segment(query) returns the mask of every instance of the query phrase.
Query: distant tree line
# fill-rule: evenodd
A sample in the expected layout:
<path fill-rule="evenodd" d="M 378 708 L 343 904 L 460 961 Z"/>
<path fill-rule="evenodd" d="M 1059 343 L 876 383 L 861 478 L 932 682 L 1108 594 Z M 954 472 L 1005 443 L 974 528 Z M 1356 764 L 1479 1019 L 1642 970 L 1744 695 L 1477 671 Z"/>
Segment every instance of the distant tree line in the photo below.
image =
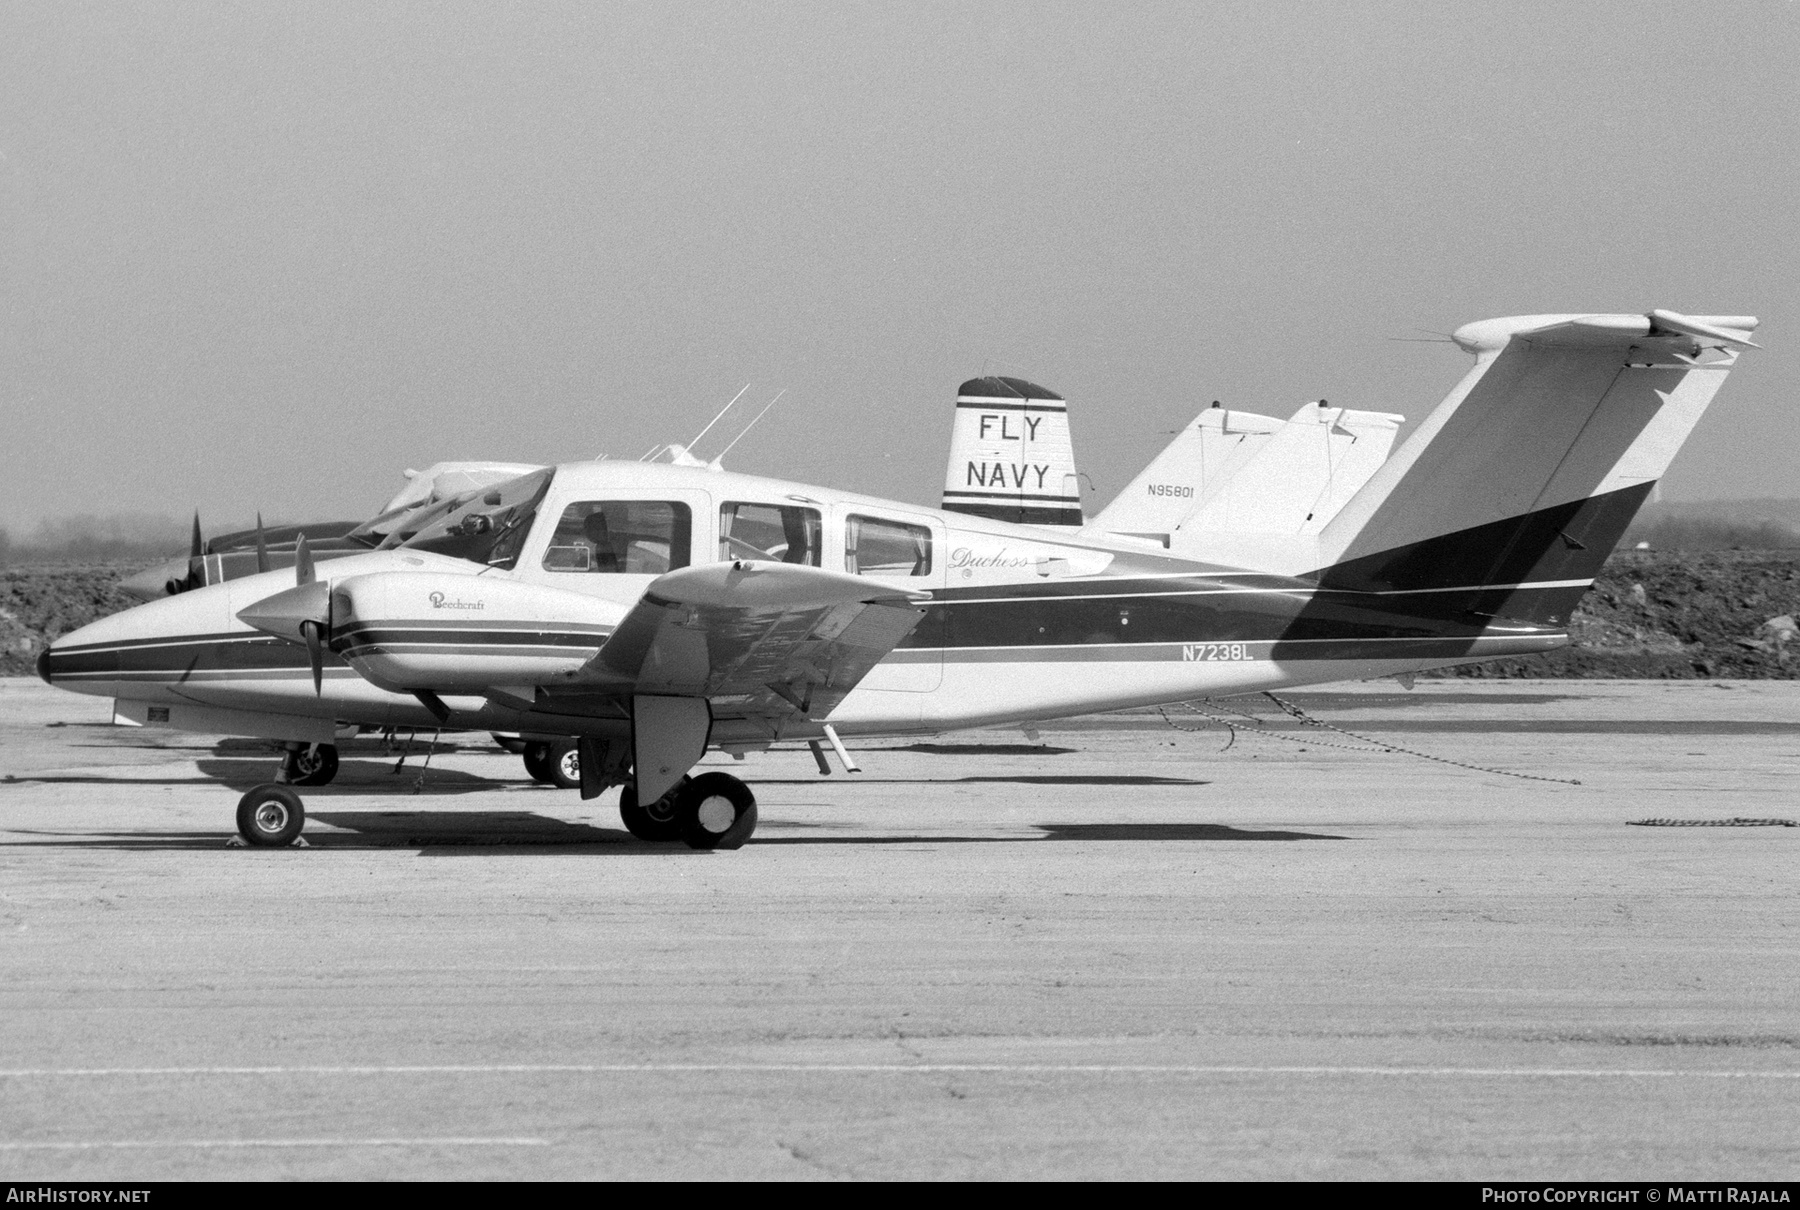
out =
<path fill-rule="evenodd" d="M 1642 541 L 1655 550 L 1716 551 L 1723 550 L 1781 550 L 1800 549 L 1800 527 L 1778 520 L 1743 521 L 1717 518 L 1672 516 L 1665 515 L 1646 522 L 1640 521 L 1631 527 L 1620 547 L 1630 549 Z"/>
<path fill-rule="evenodd" d="M 16 534 L 0 526 L 0 564 L 45 561 L 112 561 L 133 560 L 152 561 L 187 552 L 188 536 L 182 523 L 168 516 L 129 515 L 85 515 L 44 521 L 28 534 Z"/>

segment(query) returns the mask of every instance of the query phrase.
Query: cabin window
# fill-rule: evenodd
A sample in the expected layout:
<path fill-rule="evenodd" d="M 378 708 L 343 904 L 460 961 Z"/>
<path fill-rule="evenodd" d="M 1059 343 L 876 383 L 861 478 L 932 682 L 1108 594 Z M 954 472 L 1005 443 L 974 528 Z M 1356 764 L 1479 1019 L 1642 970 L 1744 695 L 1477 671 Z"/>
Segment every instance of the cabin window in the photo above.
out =
<path fill-rule="evenodd" d="M 898 576 L 924 576 L 930 574 L 932 562 L 930 530 L 926 527 L 870 517 L 853 515 L 847 520 L 845 560 L 846 569 L 851 573 Z"/>
<path fill-rule="evenodd" d="M 633 500 L 625 501 L 592 501 L 573 503 L 564 510 L 543 559 L 543 568 L 553 572 L 580 573 L 614 573 L 658 575 L 690 564 L 692 518 L 689 506 L 682 502 Z"/>
<path fill-rule="evenodd" d="M 820 566 L 822 526 L 820 512 L 809 508 L 733 502 L 721 506 L 719 559 L 772 561 Z"/>

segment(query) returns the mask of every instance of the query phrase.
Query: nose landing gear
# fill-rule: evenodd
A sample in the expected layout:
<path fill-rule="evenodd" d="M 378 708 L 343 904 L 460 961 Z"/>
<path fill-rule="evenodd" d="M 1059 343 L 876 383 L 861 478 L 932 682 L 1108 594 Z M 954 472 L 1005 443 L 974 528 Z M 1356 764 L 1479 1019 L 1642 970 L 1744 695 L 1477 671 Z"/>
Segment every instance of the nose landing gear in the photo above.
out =
<path fill-rule="evenodd" d="M 284 847 L 292 844 L 299 838 L 305 822 L 305 812 L 301 797 L 286 785 L 266 784 L 255 787 L 241 798 L 237 810 L 237 822 L 239 833 L 247 844 L 253 847 Z"/>

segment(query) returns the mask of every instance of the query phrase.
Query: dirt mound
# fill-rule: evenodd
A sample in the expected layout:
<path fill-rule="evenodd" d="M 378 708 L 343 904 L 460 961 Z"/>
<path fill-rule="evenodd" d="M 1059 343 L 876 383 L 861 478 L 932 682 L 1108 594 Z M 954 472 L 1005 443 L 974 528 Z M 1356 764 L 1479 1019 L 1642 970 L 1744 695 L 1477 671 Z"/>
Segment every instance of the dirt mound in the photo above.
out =
<path fill-rule="evenodd" d="M 1800 641 L 1789 641 L 1793 616 L 1800 612 L 1800 551 L 1648 552 L 1624 551 L 1615 553 L 1571 620 L 1572 647 L 1542 655 L 1460 667 L 1436 675 L 1464 677 L 1792 679 L 1800 675 Z"/>
<path fill-rule="evenodd" d="M 116 588 L 119 579 L 143 568 L 140 562 L 19 565 L 0 569 L 0 675 L 32 674 L 37 653 L 53 639 L 92 621 L 139 603 Z"/>

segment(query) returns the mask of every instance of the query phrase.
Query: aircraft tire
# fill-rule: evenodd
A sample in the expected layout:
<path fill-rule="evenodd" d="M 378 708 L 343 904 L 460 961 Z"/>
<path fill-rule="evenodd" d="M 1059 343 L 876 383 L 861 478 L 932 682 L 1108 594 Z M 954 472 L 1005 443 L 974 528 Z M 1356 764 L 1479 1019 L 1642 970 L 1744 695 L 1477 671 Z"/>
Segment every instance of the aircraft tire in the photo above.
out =
<path fill-rule="evenodd" d="M 241 798 L 237 810 L 237 827 L 244 841 L 252 847 L 284 847 L 290 845 L 299 837 L 305 823 L 305 812 L 301 797 L 289 787 L 276 784 L 264 784 L 253 788 Z"/>
<path fill-rule="evenodd" d="M 685 777 L 660 799 L 646 807 L 638 805 L 635 789 L 629 784 L 622 788 L 619 804 L 621 818 L 627 830 L 636 838 L 647 841 L 659 842 L 680 840 L 684 835 L 684 827 L 678 808 L 678 799 L 691 779 Z"/>
<path fill-rule="evenodd" d="M 547 743 L 548 754 L 544 764 L 547 783 L 562 789 L 579 788 L 581 784 L 579 748 L 576 739 L 563 739 Z"/>
<path fill-rule="evenodd" d="M 339 758 L 335 744 L 320 744 L 301 749 L 290 754 L 289 784 L 303 786 L 322 786 L 330 783 L 335 777 L 339 768 Z"/>
<path fill-rule="evenodd" d="M 679 790 L 676 806 L 682 828 L 681 838 L 691 848 L 702 850 L 739 848 L 750 838 L 756 827 L 758 816 L 755 798 L 749 787 L 736 777 L 720 772 L 709 772 L 694 778 Z"/>
<path fill-rule="evenodd" d="M 549 768 L 550 756 L 550 744 L 539 741 L 531 741 L 526 744 L 521 757 L 527 774 L 535 781 L 544 784 L 553 784 Z"/>

